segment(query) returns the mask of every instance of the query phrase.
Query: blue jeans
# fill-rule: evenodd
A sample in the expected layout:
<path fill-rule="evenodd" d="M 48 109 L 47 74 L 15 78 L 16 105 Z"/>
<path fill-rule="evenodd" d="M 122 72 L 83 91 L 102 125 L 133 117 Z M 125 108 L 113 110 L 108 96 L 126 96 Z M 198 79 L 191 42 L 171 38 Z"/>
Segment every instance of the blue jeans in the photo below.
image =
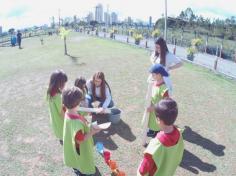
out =
<path fill-rule="evenodd" d="M 87 99 L 89 108 L 93 108 L 92 103 L 94 100 L 93 101 L 93 96 L 88 94 L 86 94 L 85 98 Z M 101 100 L 101 98 L 96 97 L 96 100 L 100 102 L 99 107 L 102 107 L 104 103 L 105 102 Z M 114 106 L 114 103 L 112 99 L 110 103 L 108 106 L 108 108 L 110 108 Z"/>

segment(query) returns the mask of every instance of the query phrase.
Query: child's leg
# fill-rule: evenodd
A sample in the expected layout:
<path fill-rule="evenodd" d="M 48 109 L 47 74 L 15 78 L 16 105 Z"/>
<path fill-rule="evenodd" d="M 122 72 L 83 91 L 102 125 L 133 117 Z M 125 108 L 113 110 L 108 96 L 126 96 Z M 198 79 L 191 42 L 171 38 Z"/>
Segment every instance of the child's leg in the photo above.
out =
<path fill-rule="evenodd" d="M 77 169 L 75 169 L 73 168 L 74 171 L 77 176 L 95 176 L 95 174 L 89 174 L 91 175 L 83 174 Z"/>

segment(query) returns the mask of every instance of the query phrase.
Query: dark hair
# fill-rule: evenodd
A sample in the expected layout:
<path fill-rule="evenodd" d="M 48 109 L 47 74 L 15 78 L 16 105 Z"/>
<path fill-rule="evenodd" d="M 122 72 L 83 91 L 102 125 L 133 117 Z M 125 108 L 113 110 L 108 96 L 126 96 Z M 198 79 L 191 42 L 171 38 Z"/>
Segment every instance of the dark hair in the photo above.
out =
<path fill-rule="evenodd" d="M 86 84 L 86 79 L 83 77 L 81 76 L 79 77 L 75 80 L 74 85 L 75 86 L 79 88 L 83 91 L 84 95 L 88 92 L 88 90 Z M 85 89 L 84 87 L 85 84 Z"/>
<path fill-rule="evenodd" d="M 67 109 L 72 109 L 77 106 L 79 105 L 79 104 L 82 100 L 84 95 L 83 94 L 82 90 L 77 87 L 74 86 L 74 87 L 66 89 L 67 90 L 63 91 L 62 96 L 62 101 L 64 105 Z"/>
<path fill-rule="evenodd" d="M 110 88 L 108 84 L 105 80 L 105 76 L 103 72 L 98 72 L 93 75 L 92 86 L 92 92 L 93 100 L 96 100 L 96 93 L 95 91 L 96 87 L 94 83 L 95 81 L 95 79 L 100 79 L 102 80 L 101 85 L 100 94 L 101 92 L 101 98 L 103 102 L 106 98 L 105 89 L 106 87 L 105 86 L 107 85 L 109 89 L 110 93 L 111 92 Z"/>
<path fill-rule="evenodd" d="M 177 104 L 173 99 L 169 98 L 165 98 L 163 99 L 159 102 L 159 103 L 155 105 L 155 113 L 157 117 L 163 121 L 165 125 L 173 125 L 177 117 L 178 113 L 178 109 Z"/>
<path fill-rule="evenodd" d="M 63 70 L 56 70 L 51 74 L 48 88 L 47 93 L 47 95 L 51 97 L 51 96 L 53 92 L 57 93 L 61 93 L 61 90 L 60 89 L 63 85 L 64 84 L 66 83 L 68 79 L 67 76 Z"/>
<path fill-rule="evenodd" d="M 166 54 L 169 52 L 168 49 L 166 42 L 162 37 L 159 37 L 159 38 L 155 40 L 155 45 L 159 45 L 160 47 L 161 53 L 157 53 L 159 52 L 155 51 L 155 56 L 158 57 L 159 57 L 160 54 L 160 65 L 161 63 L 164 67 L 166 64 Z"/>

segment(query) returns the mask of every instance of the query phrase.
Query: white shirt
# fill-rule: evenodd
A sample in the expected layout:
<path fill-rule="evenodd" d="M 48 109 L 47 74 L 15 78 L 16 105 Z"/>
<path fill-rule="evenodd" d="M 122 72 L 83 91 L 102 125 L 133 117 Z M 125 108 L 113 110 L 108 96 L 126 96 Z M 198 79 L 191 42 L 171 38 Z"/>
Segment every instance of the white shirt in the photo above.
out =
<path fill-rule="evenodd" d="M 170 66 L 171 67 L 179 63 L 181 63 L 181 60 L 173 54 L 169 52 L 167 52 L 166 57 L 166 62 L 165 67 L 168 72 L 170 70 Z M 153 52 L 150 58 L 150 59 L 153 65 L 154 63 L 159 64 L 160 64 L 160 54 L 159 57 L 157 57 L 155 56 L 155 52 Z"/>
<path fill-rule="evenodd" d="M 106 98 L 104 102 L 102 107 L 105 108 L 107 108 L 109 105 L 112 99 L 110 91 L 107 85 L 105 85 L 105 94 Z M 91 95 L 92 95 L 92 84 L 91 80 L 86 83 L 88 90 L 88 94 Z M 96 97 L 101 98 L 101 87 L 95 87 L 95 91 Z"/>

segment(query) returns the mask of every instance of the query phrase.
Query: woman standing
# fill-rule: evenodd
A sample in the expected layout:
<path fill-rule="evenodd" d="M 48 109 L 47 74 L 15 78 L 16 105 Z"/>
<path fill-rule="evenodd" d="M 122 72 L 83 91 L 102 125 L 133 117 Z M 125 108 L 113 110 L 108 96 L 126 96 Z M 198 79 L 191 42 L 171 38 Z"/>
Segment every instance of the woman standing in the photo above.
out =
<path fill-rule="evenodd" d="M 161 37 L 155 41 L 155 50 L 151 56 L 150 59 L 152 64 L 162 64 L 165 68 L 168 73 L 169 73 L 169 71 L 180 67 L 183 65 L 182 61 L 173 54 L 169 52 L 168 48 L 166 44 L 166 41 Z M 170 78 L 171 77 L 164 77 L 164 80 L 167 85 L 167 86 L 169 90 L 169 95 L 171 95 L 173 90 L 172 88 L 172 84 Z"/>

